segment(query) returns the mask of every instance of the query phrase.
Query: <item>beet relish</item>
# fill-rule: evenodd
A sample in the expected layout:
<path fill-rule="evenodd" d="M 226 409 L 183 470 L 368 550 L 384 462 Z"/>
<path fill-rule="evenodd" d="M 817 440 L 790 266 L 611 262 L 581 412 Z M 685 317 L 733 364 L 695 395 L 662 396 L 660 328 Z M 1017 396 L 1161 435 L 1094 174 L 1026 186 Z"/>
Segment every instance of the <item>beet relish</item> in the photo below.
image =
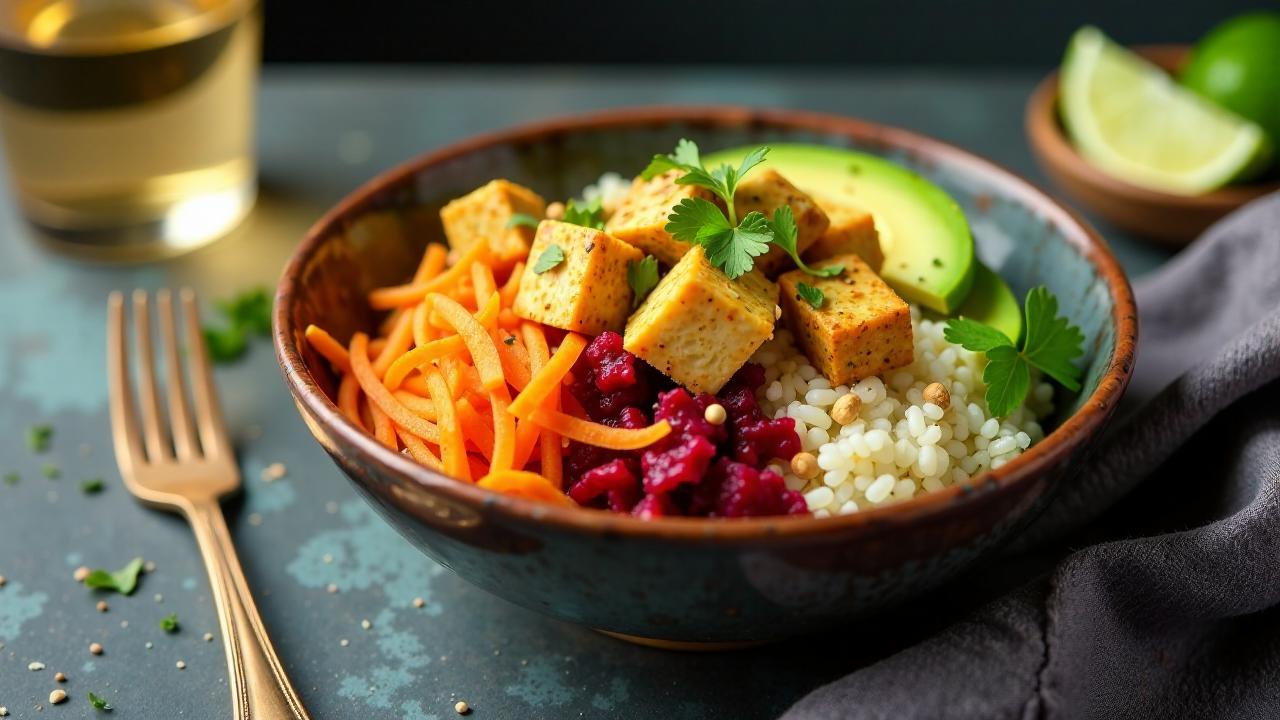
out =
<path fill-rule="evenodd" d="M 671 516 L 740 517 L 807 513 L 807 506 L 801 493 L 787 489 L 780 475 L 764 466 L 772 459 L 787 461 L 802 449 L 791 418 L 770 419 L 763 416 L 754 394 L 765 379 L 762 367 L 748 363 L 717 394 L 689 394 L 623 348 L 623 338 L 615 332 L 603 332 L 590 343 L 574 367 L 569 390 L 591 419 L 616 427 L 639 428 L 664 419 L 672 426 L 672 433 L 650 447 L 635 451 L 614 451 L 572 442 L 564 458 L 569 497 L 584 506 L 631 513 L 642 518 Z M 706 408 L 716 402 L 724 407 L 728 418 L 717 426 L 705 420 Z"/>

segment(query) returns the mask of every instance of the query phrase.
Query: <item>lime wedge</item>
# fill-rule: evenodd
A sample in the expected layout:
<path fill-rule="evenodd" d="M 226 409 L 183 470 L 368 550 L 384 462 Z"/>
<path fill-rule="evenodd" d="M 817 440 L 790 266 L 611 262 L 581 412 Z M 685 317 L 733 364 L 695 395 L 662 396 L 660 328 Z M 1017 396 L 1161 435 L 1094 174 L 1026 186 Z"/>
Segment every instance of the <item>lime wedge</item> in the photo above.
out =
<path fill-rule="evenodd" d="M 1114 176 L 1140 186 L 1181 194 L 1199 194 L 1241 180 L 1267 167 L 1271 146 L 1260 126 L 1212 104 L 1179 85 L 1161 69 L 1111 41 L 1093 26 L 1078 29 L 1070 43 L 1061 73 L 1060 104 L 1065 127 L 1083 156 L 1097 167 Z"/>

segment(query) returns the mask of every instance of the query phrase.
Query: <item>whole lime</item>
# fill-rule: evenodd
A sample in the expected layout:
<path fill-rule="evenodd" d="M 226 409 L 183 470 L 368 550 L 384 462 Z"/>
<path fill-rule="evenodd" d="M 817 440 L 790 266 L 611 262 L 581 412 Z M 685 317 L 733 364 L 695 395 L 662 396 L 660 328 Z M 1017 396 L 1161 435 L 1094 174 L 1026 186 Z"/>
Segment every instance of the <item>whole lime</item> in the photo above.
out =
<path fill-rule="evenodd" d="M 1260 125 L 1275 142 L 1280 142 L 1280 12 L 1254 12 L 1232 18 L 1218 25 L 1198 42 L 1180 75 L 1181 83 L 1206 98 Z"/>

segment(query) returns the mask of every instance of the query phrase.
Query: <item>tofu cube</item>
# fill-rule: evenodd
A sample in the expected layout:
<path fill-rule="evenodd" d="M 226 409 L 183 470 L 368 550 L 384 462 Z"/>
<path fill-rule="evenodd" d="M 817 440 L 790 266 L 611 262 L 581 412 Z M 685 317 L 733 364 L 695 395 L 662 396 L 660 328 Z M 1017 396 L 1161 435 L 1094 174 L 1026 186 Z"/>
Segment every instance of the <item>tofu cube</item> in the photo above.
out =
<path fill-rule="evenodd" d="M 761 168 L 750 173 L 737 187 L 734 197 L 736 215 L 740 219 L 753 211 L 759 211 L 772 220 L 774 210 L 785 204 L 791 207 L 797 226 L 797 253 L 801 255 L 821 237 L 828 228 L 829 220 L 826 214 L 811 197 L 796 187 L 777 171 L 767 168 Z M 776 245 L 755 261 L 755 267 L 771 279 L 794 265 L 788 254 Z"/>
<path fill-rule="evenodd" d="M 689 185 L 678 185 L 675 181 L 682 173 L 673 169 L 646 181 L 637 176 L 631 187 L 607 222 L 605 230 L 611 235 L 654 257 L 667 266 L 675 265 L 689 249 L 689 244 L 675 239 L 665 229 L 673 208 L 686 198 L 701 198 L 714 202 L 714 196 L 709 190 Z"/>
<path fill-rule="evenodd" d="M 691 248 L 659 283 L 628 321 L 624 337 L 624 347 L 691 391 L 713 393 L 719 390 L 773 333 L 778 295 L 778 287 L 756 270 L 732 280 L 707 260 L 702 246 Z"/>
<path fill-rule="evenodd" d="M 569 331 L 595 335 L 607 330 L 622 331 L 631 309 L 633 295 L 627 280 L 627 264 L 643 259 L 643 253 L 599 230 L 552 220 L 543 220 L 538 227 L 520 283 L 513 309 L 517 316 Z M 534 271 L 539 259 L 553 244 L 563 252 L 565 260 L 541 273 Z"/>
<path fill-rule="evenodd" d="M 544 199 L 529 189 L 506 180 L 496 179 L 462 197 L 451 201 L 441 209 L 440 216 L 451 248 L 463 253 L 480 241 L 489 241 L 493 265 L 498 268 L 510 267 L 527 256 L 535 231 L 526 226 L 508 227 L 508 222 L 514 214 L 523 213 L 540 219 L 544 216 L 546 205 Z"/>
<path fill-rule="evenodd" d="M 825 233 L 803 253 L 802 257 L 809 264 L 839 255 L 854 254 L 862 258 L 873 271 L 878 273 L 883 264 L 884 258 L 873 216 L 869 213 L 853 205 L 819 199 L 818 203 L 829 218 L 829 225 Z"/>
<path fill-rule="evenodd" d="M 845 272 L 833 278 L 819 278 L 796 269 L 779 277 L 783 317 L 810 361 L 834 386 L 854 383 L 860 379 L 912 364 L 914 357 L 914 346 L 909 306 L 858 256 L 852 254 L 829 258 L 832 263 L 842 263 Z M 798 295 L 797 285 L 802 282 L 822 290 L 825 299 L 821 307 L 816 309 Z"/>

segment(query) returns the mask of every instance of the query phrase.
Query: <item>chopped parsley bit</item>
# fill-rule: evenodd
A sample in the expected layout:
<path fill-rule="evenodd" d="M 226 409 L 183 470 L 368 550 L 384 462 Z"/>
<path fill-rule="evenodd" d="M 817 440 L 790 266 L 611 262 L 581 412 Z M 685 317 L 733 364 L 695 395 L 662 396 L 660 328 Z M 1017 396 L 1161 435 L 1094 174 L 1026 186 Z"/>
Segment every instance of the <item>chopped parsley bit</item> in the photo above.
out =
<path fill-rule="evenodd" d="M 106 712 L 111 712 L 113 709 L 111 705 L 103 698 L 92 692 L 87 692 L 88 701 L 95 710 Z"/>
<path fill-rule="evenodd" d="M 506 345 L 510 346 L 514 344 L 515 340 L 515 336 L 509 334 L 503 341 Z"/>
<path fill-rule="evenodd" d="M 56 479 L 61 476 L 61 472 L 57 465 L 50 463 L 46 463 L 42 465 L 41 471 L 44 477 L 48 479 Z"/>
<path fill-rule="evenodd" d="M 633 293 L 633 308 L 638 307 L 659 282 L 658 262 L 654 256 L 648 255 L 640 261 L 628 263 L 627 272 L 627 281 Z"/>
<path fill-rule="evenodd" d="M 504 226 L 507 228 L 524 227 L 536 228 L 540 222 L 538 218 L 526 213 L 513 213 Z"/>
<path fill-rule="evenodd" d="M 944 263 L 940 258 L 932 258 L 932 265 L 935 267 L 943 267 Z"/>
<path fill-rule="evenodd" d="M 208 352 L 215 363 L 223 363 L 238 359 L 247 349 L 249 335 L 268 337 L 271 331 L 271 316 L 272 300 L 266 289 L 259 287 L 242 292 L 226 300 L 217 301 L 215 305 L 228 324 L 224 328 L 205 327 L 203 333 Z"/>
<path fill-rule="evenodd" d="M 813 269 L 804 263 L 797 252 L 797 238 L 798 232 L 792 209 L 789 205 L 782 205 L 775 210 L 770 226 L 773 233 L 772 243 L 784 249 L 800 269 L 809 274 L 821 277 L 832 277 L 843 272 L 843 266 L 838 264 L 828 266 L 821 269 Z"/>
<path fill-rule="evenodd" d="M 603 231 L 605 224 L 601 199 L 598 197 L 588 202 L 582 207 L 578 207 L 573 199 L 567 202 L 562 219 L 563 222 Z"/>
<path fill-rule="evenodd" d="M 173 633 L 177 631 L 179 627 L 178 617 L 176 612 L 163 617 L 160 621 L 160 628 L 167 633 Z"/>
<path fill-rule="evenodd" d="M 26 432 L 26 443 L 31 451 L 37 453 L 42 453 L 48 450 L 54 431 L 52 426 L 46 424 L 29 426 Z"/>
<path fill-rule="evenodd" d="M 82 481 L 80 485 L 81 491 L 85 494 L 96 494 L 102 492 L 105 487 L 104 481 L 100 478 L 93 478 Z"/>
<path fill-rule="evenodd" d="M 18 484 L 21 476 L 15 471 L 11 471 L 4 474 L 3 479 L 4 484 L 10 486 L 14 486 Z"/>
<path fill-rule="evenodd" d="M 826 300 L 823 291 L 820 289 L 801 282 L 797 284 L 797 297 L 808 303 L 815 309 L 820 309 Z"/>
<path fill-rule="evenodd" d="M 552 243 L 539 257 L 533 267 L 534 274 L 542 274 L 564 262 L 566 256 L 562 248 Z"/>
<path fill-rule="evenodd" d="M 100 589 L 111 590 L 127 596 L 133 593 L 137 586 L 138 577 L 143 567 L 143 558 L 135 558 L 123 568 L 114 572 L 98 569 L 92 570 L 84 580 L 85 586 L 91 589 Z"/>
<path fill-rule="evenodd" d="M 1037 368 L 1072 392 L 1080 391 L 1081 370 L 1072 363 L 1073 359 L 1083 354 L 1084 337 L 1079 328 L 1071 325 L 1068 318 L 1058 315 L 1058 299 L 1042 285 L 1027 292 L 1024 310 L 1026 333 L 1020 349 L 999 330 L 966 318 L 951 319 L 944 330 L 944 337 L 950 342 L 959 344 L 971 351 L 986 353 L 988 363 L 982 378 L 987 387 L 986 399 L 990 412 L 997 417 L 1005 416 L 1022 404 L 1030 388 L 1030 368 Z"/>

